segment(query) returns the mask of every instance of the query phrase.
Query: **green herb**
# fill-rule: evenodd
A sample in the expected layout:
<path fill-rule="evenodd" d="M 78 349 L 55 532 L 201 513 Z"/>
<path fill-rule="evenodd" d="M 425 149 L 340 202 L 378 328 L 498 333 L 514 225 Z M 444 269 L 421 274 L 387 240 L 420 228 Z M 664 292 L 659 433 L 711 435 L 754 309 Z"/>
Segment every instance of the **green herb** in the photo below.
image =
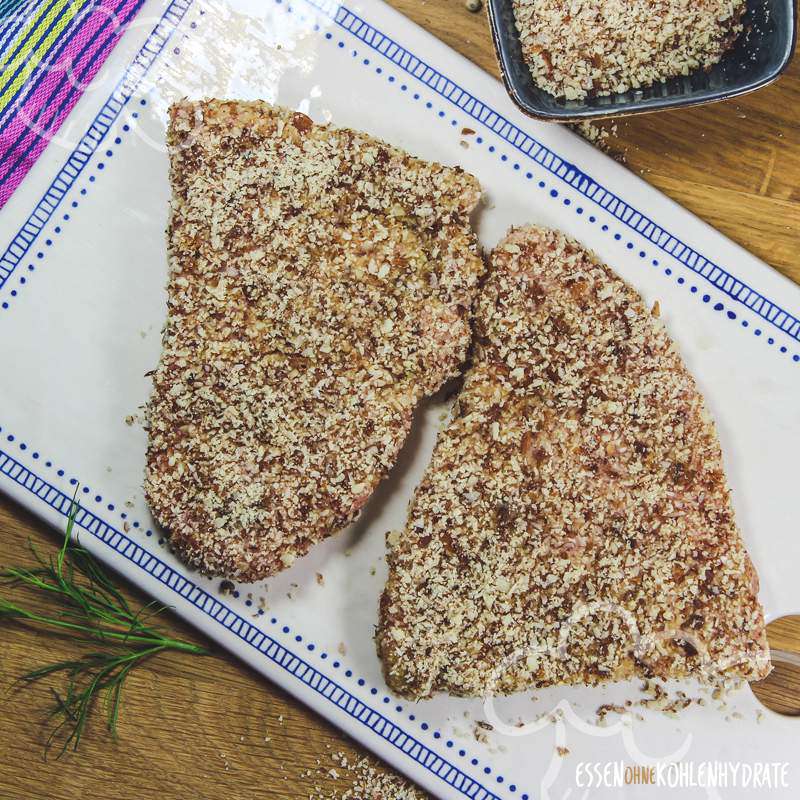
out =
<path fill-rule="evenodd" d="M 49 663 L 22 676 L 17 680 L 25 686 L 56 673 L 63 673 L 67 682 L 62 692 L 53 691 L 55 702 L 48 718 L 56 723 L 46 742 L 45 757 L 59 735 L 64 738 L 59 757 L 71 746 L 77 749 L 95 702 L 102 698 L 109 733 L 116 738 L 122 688 L 130 672 L 147 659 L 164 651 L 174 650 L 195 654 L 205 654 L 206 650 L 199 646 L 169 637 L 148 621 L 168 607 L 153 602 L 134 611 L 93 556 L 71 537 L 78 508 L 73 499 L 63 543 L 59 549 L 46 560 L 28 543 L 38 565 L 33 568 L 13 567 L 0 573 L 6 585 L 27 588 L 39 593 L 58 608 L 51 614 L 37 613 L 5 598 L 0 598 L 0 620 L 14 620 L 41 626 L 55 632 L 100 645 L 96 651 L 79 654 L 75 659 Z"/>

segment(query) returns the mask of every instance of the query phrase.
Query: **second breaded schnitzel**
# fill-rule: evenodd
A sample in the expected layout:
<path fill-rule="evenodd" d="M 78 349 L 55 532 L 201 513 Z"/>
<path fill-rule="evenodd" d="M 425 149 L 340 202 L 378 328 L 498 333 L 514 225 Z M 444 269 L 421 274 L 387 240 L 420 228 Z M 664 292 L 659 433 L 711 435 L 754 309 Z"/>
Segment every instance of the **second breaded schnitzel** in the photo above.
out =
<path fill-rule="evenodd" d="M 470 696 L 558 684 L 591 684 L 634 676 L 761 679 L 769 670 L 769 655 L 756 575 L 736 525 L 717 435 L 698 388 L 662 325 L 628 285 L 578 243 L 555 231 L 531 227 L 514 230 L 494 250 L 489 274 L 476 305 L 476 354 L 448 427 L 440 434 L 431 462 L 411 504 L 406 530 L 389 534 L 389 577 L 381 602 L 377 641 L 388 685 L 401 695 L 419 699 L 440 691 Z"/>

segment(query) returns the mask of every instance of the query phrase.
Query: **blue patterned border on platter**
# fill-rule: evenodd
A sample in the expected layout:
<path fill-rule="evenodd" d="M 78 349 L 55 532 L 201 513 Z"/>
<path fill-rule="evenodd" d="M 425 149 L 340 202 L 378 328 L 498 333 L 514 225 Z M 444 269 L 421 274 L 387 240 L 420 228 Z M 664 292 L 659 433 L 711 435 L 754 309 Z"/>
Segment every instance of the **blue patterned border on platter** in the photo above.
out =
<path fill-rule="evenodd" d="M 265 633 L 228 606 L 144 548 L 128 536 L 82 505 L 78 505 L 74 521 L 77 525 L 189 603 L 211 620 L 222 626 L 275 665 L 295 678 L 430 772 L 472 800 L 501 800 L 497 796 L 386 717 L 314 667 L 308 661 Z M 66 519 L 72 509 L 73 499 L 0 449 L 0 474 L 23 488 Z M 284 634 L 289 632 L 288 627 L 283 627 Z"/>
<path fill-rule="evenodd" d="M 25 222 L 0 257 L 0 289 L 5 284 L 33 244 L 83 170 L 117 118 L 168 41 L 194 0 L 172 0 L 159 21 L 92 122 L 89 127 Z"/>
<path fill-rule="evenodd" d="M 303 0 L 310 5 L 506 142 L 519 153 L 535 162 L 638 234 L 706 280 L 720 291 L 796 341 L 800 342 L 800 319 L 689 246 L 578 168 L 539 142 L 482 101 L 347 8 L 324 0 Z M 0 258 L 0 289 L 10 276 L 88 160 L 176 26 L 193 0 L 173 0 L 159 23 L 82 140 L 32 214 Z"/>

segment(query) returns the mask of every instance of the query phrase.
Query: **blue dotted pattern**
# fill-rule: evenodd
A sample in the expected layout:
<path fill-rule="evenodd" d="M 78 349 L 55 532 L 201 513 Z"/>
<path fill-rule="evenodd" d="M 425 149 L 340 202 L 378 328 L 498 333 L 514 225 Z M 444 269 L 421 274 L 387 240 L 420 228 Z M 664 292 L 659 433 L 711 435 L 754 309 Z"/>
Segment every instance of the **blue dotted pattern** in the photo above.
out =
<path fill-rule="evenodd" d="M 480 146 L 485 146 L 488 152 L 498 157 L 500 162 L 511 167 L 513 171 L 524 175 L 525 179 L 546 192 L 545 196 L 571 210 L 588 225 L 598 225 L 601 232 L 613 234 L 613 240 L 629 251 L 637 250 L 637 246 L 627 238 L 624 228 L 612 230 L 609 224 L 598 222 L 597 211 L 589 214 L 581 201 L 567 195 L 563 188 L 563 178 L 554 187 L 546 180 L 535 181 L 533 172 L 524 170 L 518 155 L 510 154 L 487 142 L 483 136 L 475 136 L 474 143 Z M 416 90 L 410 96 L 415 101 L 421 102 L 425 108 L 433 113 L 435 118 L 448 124 L 452 128 L 464 130 L 475 121 L 471 118 L 460 120 L 430 100 L 426 99 Z M 660 270 L 666 279 L 673 278 L 678 285 L 685 286 L 693 295 L 698 292 L 697 284 L 686 280 L 683 275 L 674 276 L 672 267 L 663 267 L 658 258 L 639 247 L 637 253 L 642 262 Z M 732 299 L 723 295 L 725 302 L 717 297 L 710 307 L 716 312 L 727 312 L 722 316 L 732 322 L 740 321 L 741 328 L 751 329 L 755 337 L 762 337 L 761 327 L 751 325 L 751 321 L 740 317 L 743 313 L 726 305 Z M 376 76 L 382 76 L 391 84 L 395 84 L 402 93 L 408 92 L 408 84 L 398 80 L 396 75 L 380 66 L 375 66 L 369 57 L 360 58 L 362 66 L 371 68 Z M 341 6 L 335 20 L 347 30 L 350 18 L 359 19 Z M 775 351 L 790 357 L 793 363 L 800 363 L 800 351 L 790 350 L 786 345 L 780 345 Z M 343 40 L 336 40 L 332 33 L 327 32 L 324 37 L 327 42 L 336 43 L 338 50 L 345 50 L 347 46 Z M 348 51 L 352 58 L 359 59 L 359 50 L 351 47 Z M 703 304 L 711 304 L 712 296 L 706 293 L 701 297 Z M 763 339 L 770 346 L 776 344 L 773 336 Z M 390 49 L 384 54 L 390 58 Z M 538 162 L 534 168 L 542 166 Z"/>
<path fill-rule="evenodd" d="M 69 476 L 67 472 L 48 459 L 43 460 L 38 449 L 29 453 L 32 459 L 52 471 L 74 491 L 80 485 L 79 497 L 75 499 L 80 503 L 76 523 L 108 544 L 110 543 L 109 537 L 98 533 L 98 523 L 132 544 L 136 543 L 125 535 L 133 529 L 149 537 L 153 536 L 153 530 L 141 525 L 138 520 L 130 519 L 127 511 L 121 511 L 118 515 L 122 523 L 122 533 L 98 515 L 115 511 L 117 507 L 113 502 L 108 502 L 101 493 L 92 491 L 88 485 L 81 485 L 77 476 Z M 0 448 L 0 472 L 30 491 L 66 516 L 69 511 L 71 503 L 71 495 L 62 492 L 45 479 L 25 467 L 8 453 Z M 389 708 L 394 700 L 376 687 L 367 687 L 367 681 L 362 677 L 355 678 L 353 670 L 344 666 L 338 657 L 331 662 L 329 653 L 312 642 L 306 641 L 303 634 L 294 632 L 288 624 L 281 625 L 276 617 L 271 617 L 269 621 L 271 626 L 275 626 L 297 644 L 304 644 L 307 653 L 315 653 L 323 662 L 327 662 L 336 671 L 343 671 L 345 678 L 354 680 L 358 687 L 369 688 L 369 694 L 377 699 L 380 693 L 382 704 Z M 462 773 L 464 787 L 472 787 L 477 793 L 467 795 L 472 798 L 484 798 L 484 800 L 501 800 Z M 28 443 L 0 427 L 0 440 L 26 453 L 30 449 Z M 392 708 L 396 714 L 405 715 L 410 722 L 418 722 L 421 731 L 427 733 L 430 729 L 429 723 L 418 720 L 416 714 L 408 711 L 399 703 Z M 438 757 L 444 771 L 432 769 L 440 777 L 455 785 L 447 776 L 459 769 Z M 421 760 L 403 746 L 403 750 L 425 768 L 431 770 L 430 764 L 422 763 L 436 753 L 430 752 Z M 181 576 L 181 580 L 198 592 L 211 597 L 207 592 Z M 92 500 L 101 507 L 97 512 L 91 512 L 85 504 Z M 440 731 L 434 730 L 432 734 L 433 739 L 439 741 L 442 736 Z M 233 599 L 240 599 L 242 593 L 236 588 L 232 593 Z M 139 566 L 145 566 L 152 562 L 132 559 Z M 485 764 L 482 771 L 487 775 L 492 773 L 492 768 Z M 247 597 L 244 604 L 248 608 L 252 608 L 253 600 Z M 259 608 L 253 617 L 264 617 L 264 610 Z M 472 758 L 469 763 L 473 766 L 479 766 L 478 758 Z M 420 742 L 404 732 L 409 740 L 421 746 Z M 512 794 L 516 792 L 516 786 L 509 783 L 508 788 Z M 166 542 L 163 537 L 158 537 L 159 546 L 165 546 Z M 119 551 L 127 555 L 127 547 L 114 547 Z M 458 751 L 459 757 L 466 758 L 467 754 L 463 749 Z M 373 716 L 369 715 L 360 721 L 369 723 Z M 504 778 L 498 775 L 496 779 L 499 784 L 504 783 Z M 52 492 L 57 494 L 59 501 L 56 506 Z M 453 741 L 447 741 L 446 748 L 453 748 Z M 209 615 L 220 622 L 219 615 L 213 613 Z M 228 609 L 229 613 L 242 620 L 232 609 Z M 47 487 L 48 491 L 43 496 L 41 492 L 42 487 Z M 97 522 L 91 523 L 87 522 L 87 515 Z M 218 597 L 225 597 L 224 593 L 217 590 Z M 375 733 L 383 734 L 370 724 Z M 152 556 L 151 552 L 142 550 L 145 555 Z M 177 591 L 176 586 L 168 582 L 169 586 Z M 186 596 L 186 591 L 180 590 L 181 595 Z M 374 709 L 370 709 L 373 714 L 378 714 Z M 196 601 L 194 605 L 201 607 Z M 226 623 L 226 627 L 232 627 Z"/>
<path fill-rule="evenodd" d="M 0 289 L 4 286 L 20 264 L 25 261 L 36 240 L 44 229 L 52 220 L 65 197 L 71 190 L 126 105 L 192 4 L 192 0 L 171 0 L 163 15 L 125 72 L 121 80 L 94 119 L 76 147 L 70 154 L 43 196 L 0 258 Z M 45 257 L 42 249 L 34 255 L 39 261 Z M 73 199 L 71 207 L 77 209 L 79 202 Z M 15 297 L 16 287 L 10 294 Z M 0 304 L 3 309 L 9 306 Z"/>
<path fill-rule="evenodd" d="M 45 238 L 43 249 L 36 251 L 27 265 L 27 273 L 33 273 L 45 258 L 47 250 L 54 246 L 56 240 L 64 230 L 72 218 L 72 214 L 77 210 L 97 179 L 98 174 L 94 172 L 88 172 L 86 182 L 78 191 L 78 197 L 70 201 L 68 205 L 70 211 L 62 212 L 58 223 L 54 226 L 52 235 L 57 238 Z M 98 161 L 95 168 L 99 172 L 104 172 L 108 162 L 116 152 L 109 145 L 103 153 L 104 160 Z M 125 123 L 119 129 L 113 140 L 115 146 L 121 145 L 125 136 L 131 132 L 131 124 Z M 12 288 L 9 294 L 11 298 L 16 298 L 28 280 L 26 274 L 17 277 L 17 288 Z M 0 309 L 7 310 L 11 304 L 6 300 L 0 303 Z M 130 116 L 134 120 L 138 119 L 139 111 L 133 111 Z M 139 106 L 144 106 L 148 103 L 143 97 L 139 102 Z"/>

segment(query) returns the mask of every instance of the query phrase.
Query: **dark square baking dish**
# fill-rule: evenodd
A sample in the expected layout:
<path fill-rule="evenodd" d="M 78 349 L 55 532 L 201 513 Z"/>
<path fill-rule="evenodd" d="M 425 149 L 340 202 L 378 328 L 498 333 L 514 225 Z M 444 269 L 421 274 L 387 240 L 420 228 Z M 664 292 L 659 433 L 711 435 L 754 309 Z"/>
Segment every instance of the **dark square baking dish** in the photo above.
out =
<path fill-rule="evenodd" d="M 488 0 L 489 17 L 503 81 L 512 99 L 523 112 L 538 119 L 565 122 L 649 112 L 690 106 L 727 99 L 755 90 L 775 80 L 788 66 L 795 47 L 797 32 L 795 0 L 748 0 L 746 13 L 743 18 L 745 29 L 731 50 L 709 71 L 698 70 L 687 76 L 680 76 L 647 88 L 604 96 L 572 100 L 554 97 L 535 85 L 523 56 L 514 17 L 512 0 Z"/>

